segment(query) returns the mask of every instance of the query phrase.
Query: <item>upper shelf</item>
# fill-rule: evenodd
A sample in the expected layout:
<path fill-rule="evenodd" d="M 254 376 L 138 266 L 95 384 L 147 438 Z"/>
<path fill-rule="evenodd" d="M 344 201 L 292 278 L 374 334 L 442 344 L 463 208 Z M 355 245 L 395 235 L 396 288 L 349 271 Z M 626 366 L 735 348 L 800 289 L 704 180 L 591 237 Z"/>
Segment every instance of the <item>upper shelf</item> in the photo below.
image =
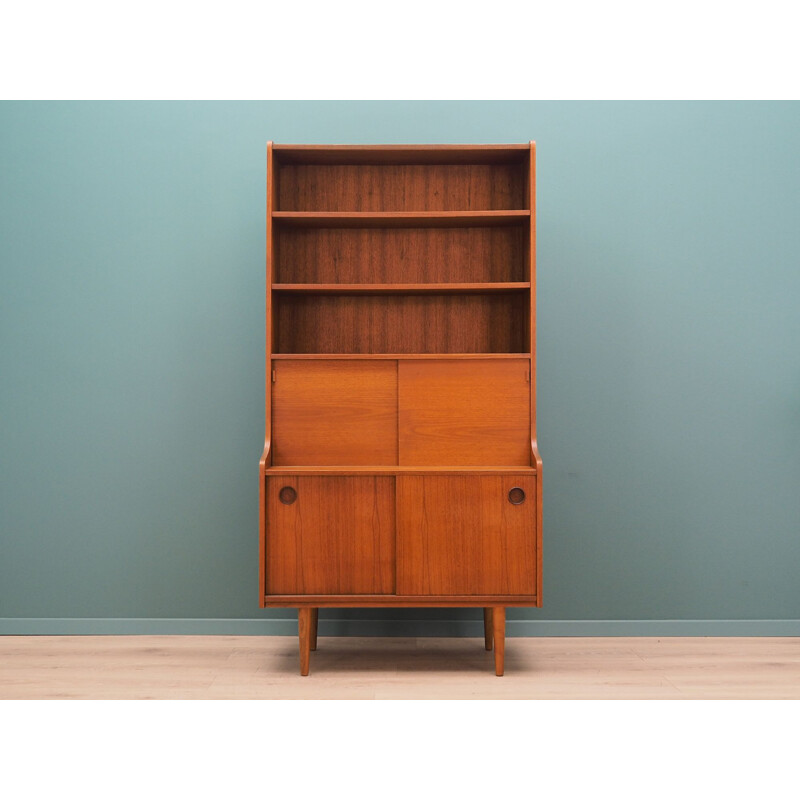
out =
<path fill-rule="evenodd" d="M 491 283 L 395 283 L 373 284 L 315 283 L 273 283 L 273 291 L 298 294 L 368 294 L 373 295 L 386 294 L 489 294 L 530 290 L 530 282 L 495 282 Z"/>
<path fill-rule="evenodd" d="M 462 164 L 466 163 L 481 164 L 513 163 L 522 161 L 531 150 L 530 144 L 454 145 L 289 145 L 273 144 L 274 157 L 281 163 L 324 164 Z"/>
<path fill-rule="evenodd" d="M 467 211 L 449 212 L 445 211 L 397 212 L 331 212 L 277 211 L 272 213 L 273 220 L 283 226 L 302 227 L 355 228 L 385 228 L 406 227 L 410 228 L 429 227 L 435 228 L 448 227 L 480 227 L 518 225 L 530 221 L 531 215 L 530 210 L 499 210 L 497 211 Z"/>

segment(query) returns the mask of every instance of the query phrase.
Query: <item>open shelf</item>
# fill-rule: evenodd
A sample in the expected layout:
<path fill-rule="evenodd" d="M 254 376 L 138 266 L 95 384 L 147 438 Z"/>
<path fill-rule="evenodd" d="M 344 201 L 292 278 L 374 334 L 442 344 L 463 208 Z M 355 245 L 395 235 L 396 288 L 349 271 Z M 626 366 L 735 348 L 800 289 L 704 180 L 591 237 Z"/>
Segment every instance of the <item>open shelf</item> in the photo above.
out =
<path fill-rule="evenodd" d="M 330 164 L 345 165 L 470 164 L 490 164 L 523 163 L 528 157 L 530 150 L 527 144 L 453 145 L 292 145 L 273 144 L 273 153 L 278 164 L 326 165 Z"/>
<path fill-rule="evenodd" d="M 274 351 L 278 353 L 514 353 L 530 352 L 529 342 L 526 338 L 525 312 L 529 305 L 529 291 L 467 293 L 412 293 L 398 294 L 273 292 Z"/>
<path fill-rule="evenodd" d="M 478 294 L 505 293 L 530 289 L 530 282 L 506 282 L 504 283 L 429 283 L 366 284 L 312 283 L 273 284 L 273 290 L 277 292 L 300 294 L 366 294 L 370 295 L 393 294 Z"/>
<path fill-rule="evenodd" d="M 273 360 L 294 360 L 298 359 L 315 360 L 416 360 L 433 359 L 437 360 L 518 359 L 530 359 L 530 353 L 448 353 L 444 354 L 436 353 L 360 353 L 356 354 L 350 353 L 274 353 L 270 355 Z"/>
<path fill-rule="evenodd" d="M 350 228 L 325 228 L 280 226 L 275 228 L 275 270 L 273 279 L 276 284 L 375 284 L 524 282 L 529 280 L 526 256 L 529 244 L 529 230 L 523 225 L 482 227 Z"/>
<path fill-rule="evenodd" d="M 272 217 L 274 222 L 283 226 L 355 228 L 370 227 L 382 228 L 391 227 L 456 227 L 520 225 L 529 221 L 531 214 L 530 210 L 485 210 L 483 211 L 417 211 L 413 212 L 399 211 L 366 212 L 358 211 L 274 211 Z"/>

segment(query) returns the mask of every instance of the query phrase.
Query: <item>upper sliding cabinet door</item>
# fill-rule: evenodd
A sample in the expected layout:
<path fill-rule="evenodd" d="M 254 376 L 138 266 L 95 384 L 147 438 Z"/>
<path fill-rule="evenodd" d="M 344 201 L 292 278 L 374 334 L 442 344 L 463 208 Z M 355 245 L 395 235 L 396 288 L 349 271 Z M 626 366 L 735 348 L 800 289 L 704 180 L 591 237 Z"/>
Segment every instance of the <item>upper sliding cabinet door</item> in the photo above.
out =
<path fill-rule="evenodd" d="M 273 466 L 397 465 L 397 367 L 395 361 L 344 361 L 283 360 L 274 362 L 274 381 L 272 385 L 273 445 Z"/>
<path fill-rule="evenodd" d="M 530 433 L 530 363 L 528 359 L 480 360 L 411 360 L 398 362 L 399 464 L 411 466 L 529 466 L 531 454 Z"/>

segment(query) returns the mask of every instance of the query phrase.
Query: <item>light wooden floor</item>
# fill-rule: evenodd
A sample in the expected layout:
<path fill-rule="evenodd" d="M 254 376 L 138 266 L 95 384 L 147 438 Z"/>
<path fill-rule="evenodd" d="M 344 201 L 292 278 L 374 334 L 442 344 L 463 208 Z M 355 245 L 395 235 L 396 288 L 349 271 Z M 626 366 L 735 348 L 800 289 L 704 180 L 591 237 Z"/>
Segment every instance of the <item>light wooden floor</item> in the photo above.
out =
<path fill-rule="evenodd" d="M 317 651 L 311 654 L 311 674 L 305 678 L 298 675 L 297 637 L 209 636 L 0 636 L 0 698 L 77 698 L 136 699 L 152 698 L 237 699 L 577 699 L 800 698 L 800 638 L 511 638 L 506 641 L 506 675 L 500 679 L 493 674 L 493 655 L 485 650 L 482 639 L 446 638 L 320 638 Z"/>

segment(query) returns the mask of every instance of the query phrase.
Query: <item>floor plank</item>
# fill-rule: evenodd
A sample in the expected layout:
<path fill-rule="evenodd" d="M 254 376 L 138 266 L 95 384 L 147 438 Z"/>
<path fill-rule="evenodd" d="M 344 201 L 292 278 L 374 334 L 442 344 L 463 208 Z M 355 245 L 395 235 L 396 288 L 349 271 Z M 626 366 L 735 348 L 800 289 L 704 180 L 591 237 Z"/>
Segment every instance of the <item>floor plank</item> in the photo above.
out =
<path fill-rule="evenodd" d="M 704 638 L 602 637 L 512 638 L 507 641 L 505 677 L 494 676 L 493 653 L 485 651 L 483 639 L 449 638 L 368 638 L 320 637 L 318 650 L 311 655 L 311 675 L 301 678 L 296 637 L 213 636 L 0 636 L 0 699 L 463 699 L 762 699 L 800 699 L 800 637 Z"/>

